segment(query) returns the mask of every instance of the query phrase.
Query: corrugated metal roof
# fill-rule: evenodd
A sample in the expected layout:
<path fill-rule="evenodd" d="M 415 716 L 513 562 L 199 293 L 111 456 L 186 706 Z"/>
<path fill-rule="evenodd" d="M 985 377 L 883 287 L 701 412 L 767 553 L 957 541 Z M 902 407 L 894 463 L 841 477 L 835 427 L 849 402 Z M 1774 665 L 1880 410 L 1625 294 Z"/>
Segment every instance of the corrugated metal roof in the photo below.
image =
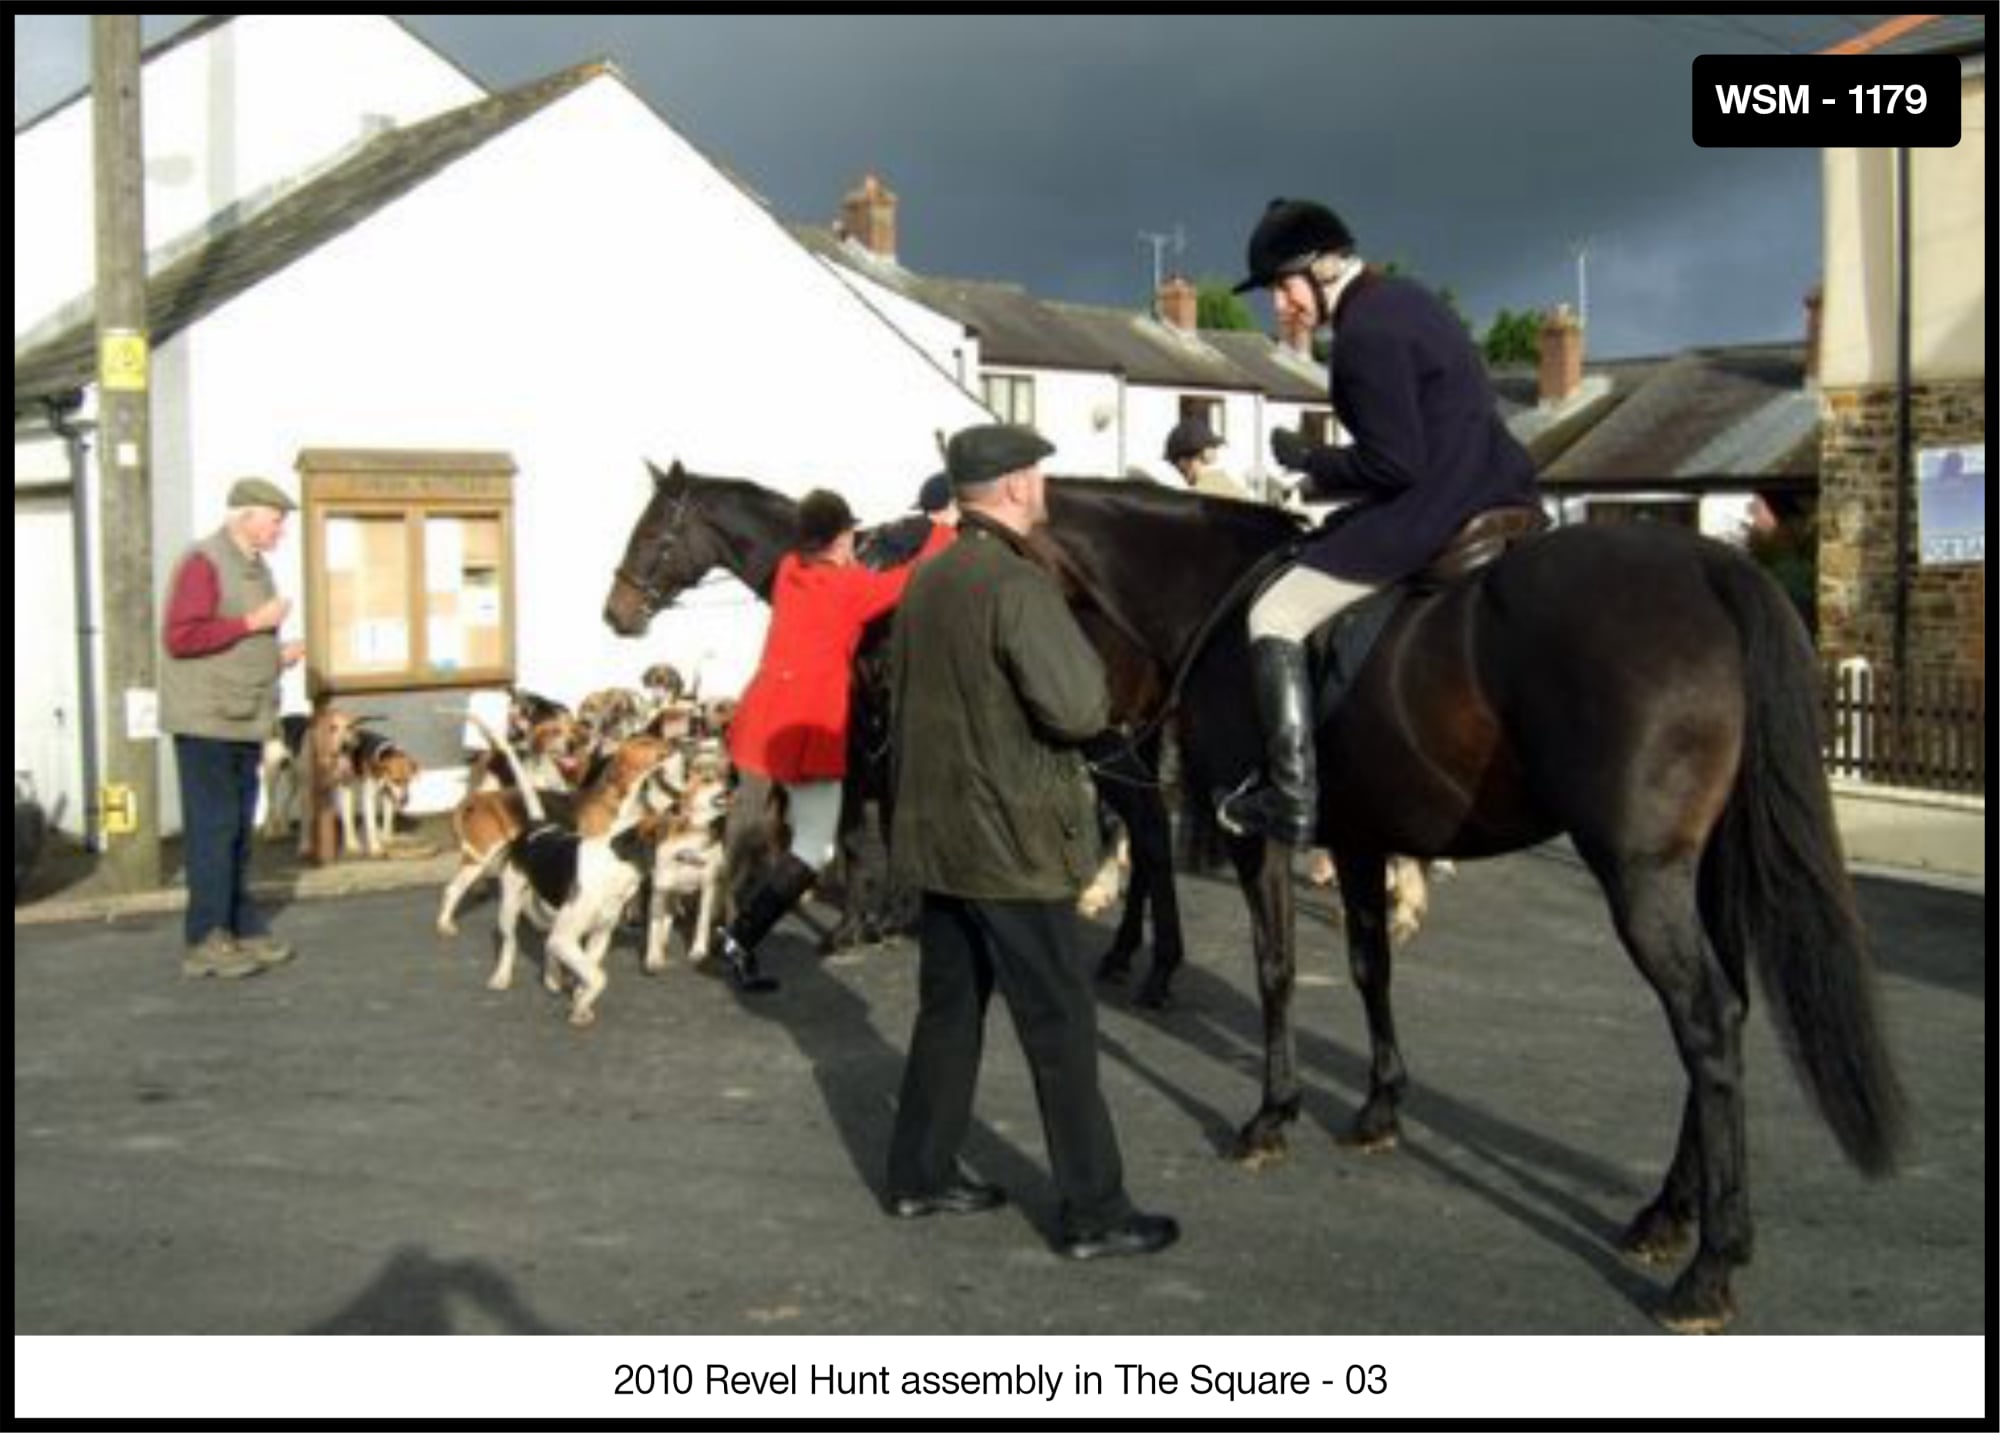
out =
<path fill-rule="evenodd" d="M 148 328 L 155 347 L 369 217 L 479 147 L 609 69 L 602 61 L 584 64 L 409 127 L 385 133 L 330 170 L 280 198 L 151 275 L 147 287 Z M 94 319 L 87 317 L 15 354 L 15 403 L 81 389 L 92 380 L 95 349 Z"/>

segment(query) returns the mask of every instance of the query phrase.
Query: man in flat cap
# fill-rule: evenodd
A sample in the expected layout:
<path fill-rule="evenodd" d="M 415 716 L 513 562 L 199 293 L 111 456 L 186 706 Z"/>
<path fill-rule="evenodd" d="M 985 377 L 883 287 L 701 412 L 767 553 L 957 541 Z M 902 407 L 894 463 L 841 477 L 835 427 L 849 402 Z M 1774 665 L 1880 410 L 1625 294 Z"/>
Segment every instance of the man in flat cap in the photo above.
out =
<path fill-rule="evenodd" d="M 897 1218 L 982 1212 L 1003 1204 L 1003 1192 L 966 1174 L 958 1160 L 971 1118 L 988 999 L 996 985 L 1009 1006 L 1034 1079 L 1054 1181 L 1060 1196 L 1058 1251 L 1075 1258 L 1151 1253 L 1169 1246 L 1179 1234 L 1173 1219 L 1137 1212 L 1126 1194 L 1117 1137 L 1099 1087 L 1093 985 L 1075 933 L 1075 898 L 1097 865 L 1094 796 L 1078 745 L 1105 728 L 1109 703 L 1104 670 L 1047 573 L 1028 554 L 1026 535 L 1048 519 L 1041 461 L 1052 447 L 1029 428 L 989 424 L 959 432 L 947 446 L 947 471 L 961 509 L 958 541 L 913 577 L 895 626 L 891 678 L 896 801 L 890 854 L 897 876 L 921 892 L 919 1006 L 901 1087 L 888 1162 L 888 1211 Z"/>
<path fill-rule="evenodd" d="M 277 725 L 279 672 L 303 657 L 303 642 L 281 642 L 277 634 L 292 604 L 280 595 L 264 554 L 277 547 L 295 503 L 281 488 L 262 478 L 246 477 L 231 486 L 224 526 L 183 553 L 173 572 L 163 625 L 164 658 L 161 675 L 161 728 L 173 736 L 181 796 L 187 886 L 185 976 L 236 979 L 290 959 L 292 949 L 271 937 L 265 919 L 249 899 L 248 874 L 262 744 Z"/>

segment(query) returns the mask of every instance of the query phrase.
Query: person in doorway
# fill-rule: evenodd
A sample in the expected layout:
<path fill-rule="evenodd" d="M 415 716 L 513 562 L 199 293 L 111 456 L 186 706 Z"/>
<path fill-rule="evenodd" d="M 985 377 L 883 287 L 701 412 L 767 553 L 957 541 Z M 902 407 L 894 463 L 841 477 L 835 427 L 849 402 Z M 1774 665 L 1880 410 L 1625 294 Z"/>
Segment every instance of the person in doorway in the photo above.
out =
<path fill-rule="evenodd" d="M 1207 495 L 1249 501 L 1249 495 L 1240 485 L 1218 466 L 1218 451 L 1223 442 L 1201 418 L 1189 418 L 1176 425 L 1168 434 L 1163 455 L 1189 489 Z"/>
<path fill-rule="evenodd" d="M 293 949 L 275 938 L 250 897 L 248 875 L 263 744 L 277 726 L 279 673 L 302 658 L 305 644 L 278 637 L 292 603 L 280 595 L 264 555 L 278 547 L 295 503 L 280 487 L 260 477 L 237 481 L 229 491 L 224 526 L 183 553 L 170 579 L 163 628 L 160 723 L 173 740 L 181 801 L 188 896 L 183 975 L 239 979 L 290 959 Z"/>

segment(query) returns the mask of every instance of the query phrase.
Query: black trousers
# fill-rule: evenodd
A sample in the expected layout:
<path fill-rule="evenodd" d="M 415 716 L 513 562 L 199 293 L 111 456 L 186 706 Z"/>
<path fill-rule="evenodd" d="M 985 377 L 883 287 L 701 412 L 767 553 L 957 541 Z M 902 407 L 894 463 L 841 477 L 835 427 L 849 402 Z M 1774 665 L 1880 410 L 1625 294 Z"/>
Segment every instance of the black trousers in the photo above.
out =
<path fill-rule="evenodd" d="M 923 896 L 920 926 L 919 1008 L 910 1043 L 889 1155 L 888 1186 L 892 1194 L 934 1192 L 952 1181 L 969 1124 L 982 1051 L 985 1009 L 996 984 L 1008 1005 L 1034 1082 L 1064 1233 L 1096 1231 L 1130 1214 L 1116 1134 L 1099 1088 L 1094 990 L 1076 939 L 1074 907 L 1067 901 L 980 901 L 927 893 Z"/>

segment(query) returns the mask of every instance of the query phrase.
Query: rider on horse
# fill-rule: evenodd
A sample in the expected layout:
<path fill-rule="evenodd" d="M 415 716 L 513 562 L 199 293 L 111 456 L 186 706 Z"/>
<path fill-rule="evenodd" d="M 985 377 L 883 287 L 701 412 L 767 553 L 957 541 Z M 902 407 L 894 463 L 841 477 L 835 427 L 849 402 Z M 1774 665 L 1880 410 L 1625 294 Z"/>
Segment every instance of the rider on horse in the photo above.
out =
<path fill-rule="evenodd" d="M 1537 502 L 1535 465 L 1499 420 L 1484 364 L 1461 320 L 1425 288 L 1363 265 L 1348 227 L 1329 209 L 1309 200 L 1273 200 L 1248 240 L 1249 275 L 1235 291 L 1270 287 L 1281 328 L 1302 321 L 1333 330 L 1329 396 L 1336 417 L 1353 438 L 1352 446 L 1316 446 L 1289 429 L 1272 432 L 1272 453 L 1281 467 L 1304 472 L 1301 492 L 1307 499 L 1348 503 L 1305 541 L 1294 564 L 1262 591 L 1249 612 L 1253 686 L 1265 737 L 1267 772 L 1226 797 L 1217 812 L 1224 827 L 1239 835 L 1260 834 L 1301 849 L 1313 844 L 1317 806 L 1313 706 L 1304 643 L 1314 630 L 1371 592 L 1424 568 L 1467 520 L 1485 509 Z"/>

